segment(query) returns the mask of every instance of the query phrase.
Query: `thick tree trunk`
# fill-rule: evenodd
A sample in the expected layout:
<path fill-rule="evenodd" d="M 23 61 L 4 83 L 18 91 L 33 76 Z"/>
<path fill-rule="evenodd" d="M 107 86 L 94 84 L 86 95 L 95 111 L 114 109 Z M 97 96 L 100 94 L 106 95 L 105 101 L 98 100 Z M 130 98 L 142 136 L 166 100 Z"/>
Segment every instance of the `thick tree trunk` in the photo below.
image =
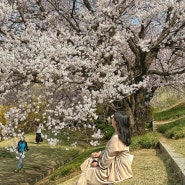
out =
<path fill-rule="evenodd" d="M 122 106 L 125 111 L 130 115 L 131 122 L 133 133 L 134 134 L 141 134 L 145 133 L 147 124 L 148 125 L 151 125 L 153 119 L 152 115 L 151 110 L 148 104 L 146 104 L 146 96 L 147 92 L 146 89 L 142 88 L 134 94 L 127 98 L 123 100 L 123 104 Z"/>

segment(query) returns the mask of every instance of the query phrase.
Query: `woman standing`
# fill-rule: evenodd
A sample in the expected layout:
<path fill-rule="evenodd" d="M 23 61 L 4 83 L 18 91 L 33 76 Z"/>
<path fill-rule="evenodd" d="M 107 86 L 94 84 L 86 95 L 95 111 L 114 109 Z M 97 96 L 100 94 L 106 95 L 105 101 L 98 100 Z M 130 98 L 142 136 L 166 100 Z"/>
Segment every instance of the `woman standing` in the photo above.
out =
<path fill-rule="evenodd" d="M 107 144 L 105 150 L 103 151 L 92 153 L 90 158 L 88 158 L 83 164 L 82 162 L 81 168 L 82 172 L 76 184 L 77 185 L 94 185 L 113 184 L 124 180 L 132 177 L 132 171 L 131 167 L 132 161 L 133 156 L 130 154 L 129 149 L 129 145 L 131 144 L 131 140 L 130 121 L 129 117 L 126 113 L 122 111 L 117 111 L 114 115 L 111 120 L 113 128 L 116 130 Z"/>
<path fill-rule="evenodd" d="M 19 153 L 18 159 L 19 159 L 18 163 L 17 168 L 15 171 L 19 172 L 22 168 L 23 170 L 23 159 L 25 156 L 25 152 L 29 150 L 27 142 L 25 141 L 25 137 L 23 136 L 21 136 L 19 141 L 17 145 L 18 155 Z"/>
<path fill-rule="evenodd" d="M 39 123 L 37 123 L 36 132 L 36 143 L 38 144 L 43 141 L 41 134 L 43 127 L 43 125 Z"/>

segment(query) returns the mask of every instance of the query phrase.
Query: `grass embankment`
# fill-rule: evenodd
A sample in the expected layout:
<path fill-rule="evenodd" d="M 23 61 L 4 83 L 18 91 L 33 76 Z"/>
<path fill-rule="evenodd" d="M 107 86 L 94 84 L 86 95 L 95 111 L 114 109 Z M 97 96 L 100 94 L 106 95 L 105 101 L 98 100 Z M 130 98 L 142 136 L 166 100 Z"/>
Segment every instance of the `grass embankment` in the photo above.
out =
<path fill-rule="evenodd" d="M 179 103 L 181 104 L 177 105 L 176 106 L 164 111 L 156 113 L 154 113 L 154 119 L 158 126 L 157 127 L 157 131 L 163 134 L 168 138 L 176 139 L 183 138 L 185 137 L 185 103 Z M 161 122 L 166 124 L 160 124 Z"/>
<path fill-rule="evenodd" d="M 184 117 L 185 117 L 185 102 L 182 102 L 174 106 L 172 106 L 172 107 L 162 111 L 154 112 L 154 117 L 155 121 L 160 122 L 165 122 L 177 119 Z"/>
<path fill-rule="evenodd" d="M 184 146 L 185 140 L 185 102 L 184 102 L 161 112 L 158 112 L 154 113 L 154 119 L 157 125 L 157 130 L 158 132 L 163 134 L 168 140 L 167 141 L 176 151 L 176 152 L 180 153 L 185 156 L 185 144 Z"/>
<path fill-rule="evenodd" d="M 87 132 L 81 131 L 76 132 L 72 131 L 65 132 L 63 129 L 63 132 L 57 136 L 61 140 L 56 146 L 52 146 L 48 144 L 46 140 L 40 144 L 35 144 L 35 133 L 30 134 L 26 134 L 26 140 L 28 144 L 30 150 L 26 154 L 24 161 L 24 173 L 16 173 L 14 170 L 16 169 L 18 161 L 15 157 L 16 156 L 14 152 L 7 151 L 4 147 L 10 147 L 14 143 L 12 139 L 5 141 L 0 142 L 0 163 L 1 161 L 0 170 L 0 184 L 4 185 L 13 184 L 17 185 L 23 183 L 35 184 L 36 181 L 41 180 L 44 176 L 48 175 L 60 166 L 64 165 L 70 161 L 71 161 L 77 156 L 82 153 L 88 142 L 89 137 Z M 79 140 L 77 147 L 70 145 Z"/>

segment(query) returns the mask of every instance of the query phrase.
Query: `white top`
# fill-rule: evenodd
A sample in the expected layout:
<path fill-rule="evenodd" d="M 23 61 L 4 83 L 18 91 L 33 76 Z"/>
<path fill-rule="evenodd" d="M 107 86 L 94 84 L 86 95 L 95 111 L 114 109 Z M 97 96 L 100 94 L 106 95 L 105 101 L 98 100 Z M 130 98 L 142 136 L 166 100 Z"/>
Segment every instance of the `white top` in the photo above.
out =
<path fill-rule="evenodd" d="M 43 125 L 38 124 L 40 125 L 36 127 L 36 133 L 41 133 L 42 129 L 43 129 Z"/>

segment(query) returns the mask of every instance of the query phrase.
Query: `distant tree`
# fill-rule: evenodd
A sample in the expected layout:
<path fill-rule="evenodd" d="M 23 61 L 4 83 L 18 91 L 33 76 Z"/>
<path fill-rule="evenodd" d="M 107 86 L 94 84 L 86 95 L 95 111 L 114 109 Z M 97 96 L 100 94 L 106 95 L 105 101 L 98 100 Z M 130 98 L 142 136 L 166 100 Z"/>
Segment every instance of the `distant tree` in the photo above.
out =
<path fill-rule="evenodd" d="M 63 126 L 72 122 L 83 123 L 97 118 L 96 109 L 98 104 L 102 104 L 104 116 L 108 116 L 112 110 L 122 109 L 126 110 L 131 116 L 134 131 L 138 133 L 144 133 L 146 123 L 152 122 L 152 116 L 149 108 L 150 100 L 153 96 L 157 88 L 163 86 L 173 86 L 184 85 L 185 73 L 184 51 L 185 41 L 185 0 L 179 0 L 70 0 L 57 0 L 53 1 L 47 0 L 3 0 L 0 4 L 0 27 L 1 41 L 0 50 L 1 54 L 0 65 L 0 92 L 2 98 L 12 91 L 18 91 L 17 96 L 23 97 L 20 103 L 26 102 L 25 89 L 29 90 L 33 83 L 38 83 L 44 86 L 43 92 L 48 104 L 48 109 L 52 108 L 53 113 L 53 117 L 46 125 L 50 129 L 60 130 Z M 54 120 L 61 120 L 56 122 Z"/>

